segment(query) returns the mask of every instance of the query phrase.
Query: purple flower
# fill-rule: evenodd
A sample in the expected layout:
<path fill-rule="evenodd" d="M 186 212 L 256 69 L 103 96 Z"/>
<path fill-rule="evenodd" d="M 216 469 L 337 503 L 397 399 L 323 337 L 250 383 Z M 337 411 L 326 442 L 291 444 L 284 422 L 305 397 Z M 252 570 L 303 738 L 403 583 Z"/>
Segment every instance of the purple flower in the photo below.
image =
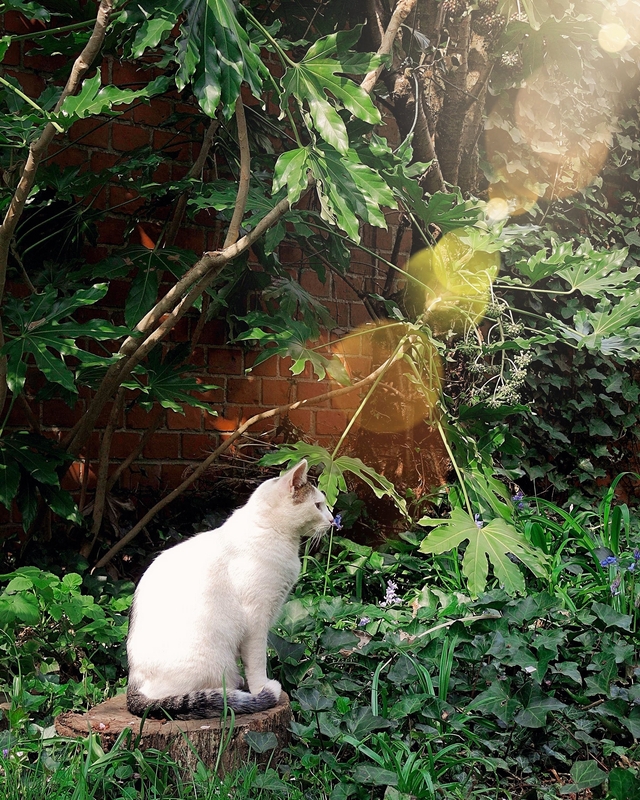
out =
<path fill-rule="evenodd" d="M 522 491 L 518 491 L 515 495 L 512 496 L 512 501 L 518 509 L 525 509 L 525 503 L 523 502 L 524 494 Z"/>
<path fill-rule="evenodd" d="M 9 749 L 6 748 L 2 750 L 2 754 L 4 758 L 8 757 L 9 753 Z"/>
<path fill-rule="evenodd" d="M 334 518 L 332 523 L 332 527 L 333 527 L 338 531 L 342 529 L 343 528 L 342 521 L 342 516 L 341 514 L 337 514 Z"/>
<path fill-rule="evenodd" d="M 606 567 L 608 566 L 617 564 L 617 558 L 613 556 L 609 556 L 599 562 L 602 567 Z"/>
<path fill-rule="evenodd" d="M 474 514 L 474 519 L 476 526 L 480 529 L 482 528 L 484 523 L 481 519 L 479 514 Z"/>
<path fill-rule="evenodd" d="M 619 589 L 619 585 L 620 587 L 621 580 L 620 576 L 617 576 L 611 584 L 610 589 L 612 595 L 615 596 L 620 594 Z"/>
<path fill-rule="evenodd" d="M 627 567 L 628 571 L 632 572 L 635 571 L 636 565 L 637 562 L 633 562 Z"/>
<path fill-rule="evenodd" d="M 402 603 L 402 599 L 397 595 L 397 584 L 392 581 L 388 581 L 386 590 L 385 599 L 380 602 L 380 606 L 385 607 L 394 605 Z"/>
<path fill-rule="evenodd" d="M 367 625 L 367 624 L 371 622 L 371 618 L 364 616 L 359 620 L 358 624 L 358 627 L 363 627 Z"/>
<path fill-rule="evenodd" d="M 640 561 L 640 549 L 638 548 L 636 548 L 633 553 L 633 557 L 636 562 L 639 561 Z"/>

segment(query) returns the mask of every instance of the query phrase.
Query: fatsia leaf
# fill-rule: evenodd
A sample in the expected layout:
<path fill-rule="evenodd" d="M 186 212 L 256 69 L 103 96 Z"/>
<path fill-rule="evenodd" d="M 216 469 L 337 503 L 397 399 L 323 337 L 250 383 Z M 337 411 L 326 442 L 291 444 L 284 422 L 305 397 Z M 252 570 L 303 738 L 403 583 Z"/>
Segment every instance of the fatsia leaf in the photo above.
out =
<path fill-rule="evenodd" d="M 469 590 L 472 596 L 477 597 L 485 590 L 488 573 L 488 561 L 492 566 L 496 577 L 509 594 L 525 593 L 524 578 L 518 566 L 511 560 L 510 555 L 514 556 L 536 575 L 542 577 L 546 574 L 544 553 L 534 549 L 524 537 L 511 525 L 501 518 L 497 518 L 485 525 L 478 523 L 459 507 L 451 511 L 451 517 L 424 539 L 420 547 L 422 552 L 439 554 L 457 547 L 464 541 L 468 541 L 463 560 L 463 573 L 467 577 Z M 419 524 L 439 524 L 439 521 L 421 520 Z"/>
<path fill-rule="evenodd" d="M 333 507 L 340 492 L 348 492 L 348 487 L 344 476 L 346 472 L 350 472 L 358 477 L 370 487 L 378 497 L 389 496 L 402 513 L 407 516 L 406 501 L 399 495 L 390 481 L 363 463 L 360 459 L 344 456 L 336 458 L 323 447 L 298 441 L 295 445 L 284 445 L 275 452 L 266 454 L 259 462 L 263 465 L 295 464 L 305 458 L 310 467 L 319 466 L 323 468 L 318 480 L 319 489 L 324 492 L 329 506 Z"/>
<path fill-rule="evenodd" d="M 159 283 L 159 274 L 150 257 L 145 265 L 141 264 L 131 284 L 130 290 L 125 303 L 125 323 L 133 329 L 155 304 L 158 293 Z"/>
<path fill-rule="evenodd" d="M 180 90 L 190 83 L 202 109 L 208 116 L 213 117 L 221 103 L 224 115 L 230 117 L 233 113 L 243 79 L 247 82 L 255 96 L 259 96 L 266 70 L 259 56 L 259 50 L 248 36 L 242 8 L 235 0 L 190 0 L 182 6 L 186 15 L 176 45 L 175 59 L 178 65 L 175 82 Z"/>
<path fill-rule="evenodd" d="M 627 284 L 636 278 L 640 273 L 640 267 L 630 267 L 623 272 L 621 269 L 628 255 L 628 249 L 608 250 L 599 252 L 593 249 L 588 241 L 582 244 L 578 249 L 572 263 L 558 270 L 555 275 L 566 281 L 572 289 L 590 297 L 601 298 L 604 293 L 619 295 L 627 291 Z"/>
<path fill-rule="evenodd" d="M 397 204 L 393 193 L 377 171 L 360 161 L 356 152 L 350 149 L 344 156 L 331 146 L 310 150 L 308 163 L 315 180 L 321 206 L 321 215 L 326 221 L 343 229 L 355 243 L 360 243 L 358 218 L 369 224 L 383 228 L 387 227 L 383 207 L 396 208 Z"/>
<path fill-rule="evenodd" d="M 135 99 L 148 99 L 167 90 L 170 84 L 169 78 L 161 75 L 139 90 L 120 89 L 112 85 L 101 87 L 101 73 L 99 69 L 93 78 L 86 79 L 83 83 L 80 93 L 66 97 L 59 111 L 55 114 L 49 115 L 51 120 L 67 128 L 80 119 L 99 114 L 111 113 L 114 106 L 131 103 Z"/>
<path fill-rule="evenodd" d="M 564 337 L 591 351 L 600 352 L 605 355 L 617 355 L 628 358 L 637 357 L 640 351 L 640 290 L 630 293 L 613 303 L 605 302 L 600 303 L 594 312 L 583 308 L 575 315 L 573 320 L 574 328 L 560 324 L 559 329 Z"/>
<path fill-rule="evenodd" d="M 341 153 L 346 154 L 349 147 L 349 139 L 345 123 L 327 96 L 328 92 L 341 105 L 357 118 L 373 125 L 380 123 L 380 113 L 367 93 L 347 75 L 366 73 L 381 63 L 381 59 L 373 54 L 347 54 L 348 50 L 360 37 L 361 25 L 351 31 L 342 31 L 320 39 L 311 46 L 302 61 L 289 67 L 282 78 L 283 94 L 280 107 L 285 108 L 292 95 L 301 103 L 307 104 L 315 128 L 325 141 Z"/>

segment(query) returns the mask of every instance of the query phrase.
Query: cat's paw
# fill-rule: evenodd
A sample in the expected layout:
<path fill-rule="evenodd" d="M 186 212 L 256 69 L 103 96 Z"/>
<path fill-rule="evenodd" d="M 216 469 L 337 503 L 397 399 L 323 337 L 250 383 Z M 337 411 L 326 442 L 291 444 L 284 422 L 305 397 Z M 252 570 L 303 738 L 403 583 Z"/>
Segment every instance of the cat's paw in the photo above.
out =
<path fill-rule="evenodd" d="M 282 690 L 281 685 L 277 680 L 268 680 L 264 685 L 262 691 L 266 690 L 270 692 L 274 697 L 277 703 L 279 701 Z"/>

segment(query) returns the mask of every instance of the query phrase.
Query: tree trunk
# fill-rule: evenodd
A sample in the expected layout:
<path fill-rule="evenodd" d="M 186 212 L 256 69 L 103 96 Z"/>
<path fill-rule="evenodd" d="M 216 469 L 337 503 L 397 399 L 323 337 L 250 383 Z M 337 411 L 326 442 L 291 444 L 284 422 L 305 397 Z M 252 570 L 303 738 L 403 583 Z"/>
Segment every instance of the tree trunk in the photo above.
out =
<path fill-rule="evenodd" d="M 289 741 L 289 725 L 292 719 L 292 714 L 288 696 L 282 692 L 278 705 L 265 711 L 252 714 L 230 715 L 224 720 L 220 717 L 190 720 L 168 720 L 146 719 L 141 732 L 141 719 L 127 712 L 125 694 L 120 694 L 85 713 L 67 712 L 60 714 L 55 721 L 56 732 L 62 737 L 85 737 L 91 731 L 99 736 L 102 748 L 106 751 L 110 750 L 121 733 L 126 729 L 131 729 L 135 737 L 140 734 L 139 748 L 143 750 L 151 748 L 163 750 L 187 771 L 195 770 L 200 759 L 210 768 L 218 767 L 219 772 L 229 772 L 248 760 L 249 746 L 245 739 L 247 733 L 274 733 L 278 743 L 275 750 L 264 754 L 264 759 L 271 758 L 271 764 L 277 763 L 281 750 Z M 224 750 L 220 756 L 221 746 Z"/>

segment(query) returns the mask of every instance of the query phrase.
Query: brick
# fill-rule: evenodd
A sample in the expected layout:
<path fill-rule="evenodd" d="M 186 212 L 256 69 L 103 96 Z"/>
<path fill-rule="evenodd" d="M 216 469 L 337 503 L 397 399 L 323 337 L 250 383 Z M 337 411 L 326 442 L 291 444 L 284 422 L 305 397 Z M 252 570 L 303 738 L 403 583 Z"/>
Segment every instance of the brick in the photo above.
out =
<path fill-rule="evenodd" d="M 213 375 L 240 375 L 243 371 L 243 364 L 242 351 L 235 348 L 224 348 L 210 347 L 208 359 L 210 373 Z"/>
<path fill-rule="evenodd" d="M 212 226 L 214 224 L 216 217 L 216 213 L 214 209 L 202 209 L 196 213 L 193 219 L 195 224 L 198 225 L 208 227 Z"/>
<path fill-rule="evenodd" d="M 158 464 L 138 464 L 129 471 L 127 482 L 130 489 L 138 487 L 150 487 L 156 490 L 160 487 L 161 479 L 161 466 Z"/>
<path fill-rule="evenodd" d="M 111 244 L 122 245 L 125 240 L 126 221 L 121 219 L 111 218 L 100 220 L 96 223 L 98 230 L 99 241 L 104 244 Z"/>
<path fill-rule="evenodd" d="M 331 278 L 329 274 L 326 275 L 326 279 L 323 284 L 314 270 L 305 270 L 302 275 L 301 284 L 302 288 L 309 292 L 316 298 L 328 297 L 331 290 Z"/>
<path fill-rule="evenodd" d="M 95 427 L 99 429 L 105 428 L 108 423 L 113 403 L 109 402 L 103 408 L 96 422 Z M 122 427 L 124 423 L 124 413 L 122 410 L 118 415 L 118 419 L 116 424 L 116 428 Z"/>
<path fill-rule="evenodd" d="M 158 98 L 153 98 L 149 104 L 142 104 L 135 107 L 133 111 L 133 119 L 136 123 L 148 125 L 154 127 L 160 126 L 172 113 L 171 104 L 165 100 Z"/>
<path fill-rule="evenodd" d="M 183 481 L 187 477 L 189 473 L 184 464 L 162 464 L 161 469 L 161 476 L 160 481 L 163 488 L 170 489 L 177 488 Z"/>
<path fill-rule="evenodd" d="M 47 163 L 54 163 L 62 167 L 77 166 L 85 167 L 81 171 L 87 171 L 90 167 L 90 158 L 88 152 L 84 149 L 73 147 L 62 147 L 57 152 L 51 147 L 47 159 Z"/>
<path fill-rule="evenodd" d="M 141 438 L 140 434 L 132 432 L 119 430 L 115 432 L 112 439 L 111 450 L 111 458 L 123 459 L 127 458 L 140 442 Z"/>
<path fill-rule="evenodd" d="M 207 381 L 208 385 L 217 385 L 217 388 L 199 392 L 197 394 L 198 399 L 209 404 L 221 404 L 225 401 L 226 394 L 224 385 L 220 386 L 218 380 L 216 384 Z M 224 381 L 221 382 L 224 384 Z"/>
<path fill-rule="evenodd" d="M 90 164 L 92 172 L 96 173 L 100 173 L 104 170 L 111 168 L 117 164 L 121 160 L 120 156 L 114 154 L 101 152 L 93 152 L 91 155 Z"/>
<path fill-rule="evenodd" d="M 347 418 L 346 414 L 338 410 L 327 410 L 321 409 L 316 412 L 316 433 L 320 435 L 335 434 L 339 435 L 343 433 L 347 423 Z"/>
<path fill-rule="evenodd" d="M 253 364 L 258 354 L 254 352 L 245 353 L 245 362 L 246 368 L 251 368 L 250 374 L 261 377 L 278 377 L 278 357 L 271 357 L 254 367 Z"/>
<path fill-rule="evenodd" d="M 28 20 L 16 11 L 9 11 L 3 15 L 3 24 L 4 32 L 8 34 L 12 33 L 24 35 L 24 34 L 46 30 L 46 26 L 39 20 Z"/>
<path fill-rule="evenodd" d="M 129 409 L 126 414 L 126 426 L 130 429 L 147 429 L 153 424 L 157 412 L 153 409 L 150 411 L 146 411 L 140 406 L 136 404 Z"/>
<path fill-rule="evenodd" d="M 190 406 L 185 406 L 185 411 L 184 415 L 170 410 L 167 413 L 167 427 L 172 430 L 201 430 L 202 426 L 202 410 L 198 408 Z"/>
<path fill-rule="evenodd" d="M 157 431 L 147 442 L 144 447 L 142 455 L 146 459 L 175 459 L 180 457 L 180 434 Z"/>
<path fill-rule="evenodd" d="M 366 324 L 372 322 L 371 317 L 363 303 L 353 303 L 349 304 L 350 320 L 350 324 L 353 329 Z"/>
<path fill-rule="evenodd" d="M 38 53 L 36 42 L 26 46 L 23 58 L 23 66 L 24 68 L 46 73 L 52 73 L 64 67 L 69 61 L 65 56 L 57 55 L 46 56 Z"/>
<path fill-rule="evenodd" d="M 109 147 L 109 125 L 107 120 L 101 120 L 94 118 L 80 120 L 73 124 L 69 132 L 70 139 L 75 143 L 81 143 L 82 145 L 103 148 Z"/>
<path fill-rule="evenodd" d="M 345 300 L 352 302 L 356 301 L 361 302 L 355 291 L 342 280 L 335 280 L 333 295 L 336 299 Z M 354 282 L 357 285 L 355 278 L 357 276 L 351 276 L 354 277 Z"/>
<path fill-rule="evenodd" d="M 189 459 L 204 460 L 215 447 L 215 437 L 209 434 L 181 434 L 182 458 Z"/>
<path fill-rule="evenodd" d="M 262 384 L 262 401 L 265 406 L 281 406 L 293 402 L 294 393 L 292 384 L 282 379 L 278 380 L 273 380 L 263 379 Z"/>
<path fill-rule="evenodd" d="M 18 66 L 20 62 L 20 46 L 19 42 L 13 42 L 8 49 L 4 57 L 2 62 L 4 66 Z"/>
<path fill-rule="evenodd" d="M 229 378 L 227 382 L 227 401 L 231 403 L 242 404 L 259 404 L 261 401 L 261 379 L 252 376 L 248 376 L 240 379 L 234 378 Z"/>
<path fill-rule="evenodd" d="M 145 199 L 140 197 L 134 190 L 125 188 L 118 186 L 110 186 L 110 206 L 113 208 L 117 207 L 119 211 L 129 214 L 142 207 L 146 203 Z"/>
<path fill-rule="evenodd" d="M 328 391 L 332 388 L 328 381 L 316 382 L 299 381 L 296 385 L 298 400 L 310 400 Z"/>
<path fill-rule="evenodd" d="M 174 342 L 186 342 L 190 341 L 190 322 L 188 318 L 182 317 L 172 329 L 170 336 L 170 340 Z"/>
<path fill-rule="evenodd" d="M 308 409 L 293 409 L 288 412 L 287 415 L 293 424 L 302 431 L 309 434 L 312 430 L 312 412 Z"/>
<path fill-rule="evenodd" d="M 24 93 L 31 97 L 38 98 L 46 86 L 44 78 L 34 74 L 21 72 L 16 70 L 11 70 L 6 72 L 6 75 L 16 78 Z"/>
<path fill-rule="evenodd" d="M 112 65 L 112 80 L 115 85 L 122 88 L 141 88 L 149 83 L 149 71 L 138 68 L 135 63 L 124 61 L 113 60 Z"/>
<path fill-rule="evenodd" d="M 150 143 L 150 134 L 148 130 L 132 126 L 114 122 L 112 126 L 111 134 L 112 138 L 112 145 L 115 150 L 124 151 L 128 151 L 151 144 Z"/>
<path fill-rule="evenodd" d="M 279 248 L 279 254 L 281 262 L 283 265 L 298 264 L 304 261 L 303 251 L 298 247 L 286 244 L 281 244 Z"/>
<path fill-rule="evenodd" d="M 289 357 L 283 357 L 278 360 L 279 373 L 281 377 L 288 378 L 293 378 L 290 369 L 294 361 Z M 298 376 L 294 376 L 298 379 L 307 378 L 311 378 L 313 374 L 311 365 L 307 363 L 303 371 Z"/>
<path fill-rule="evenodd" d="M 71 428 L 83 414 L 85 410 L 85 405 L 83 401 L 78 401 L 72 409 L 61 400 L 56 399 L 52 399 L 43 404 L 43 411 L 42 418 L 44 426 L 54 426 L 60 428 Z"/>
<path fill-rule="evenodd" d="M 191 142 L 186 140 L 182 134 L 177 134 L 162 130 L 154 130 L 153 135 L 153 148 L 157 151 L 163 151 L 167 156 L 171 155 L 172 160 L 191 162 Z"/>
<path fill-rule="evenodd" d="M 201 230 L 193 228 L 186 228 L 182 227 L 176 236 L 175 245 L 186 249 L 190 249 L 197 253 L 202 253 L 205 249 L 205 232 Z"/>
<path fill-rule="evenodd" d="M 155 170 L 152 175 L 154 181 L 160 183 L 164 183 L 170 181 L 171 176 L 171 172 L 170 165 L 166 163 L 161 163 Z"/>
<path fill-rule="evenodd" d="M 225 345 L 228 338 L 228 334 L 226 324 L 223 319 L 215 319 L 208 322 L 204 325 L 200 339 L 201 344 L 214 345 Z"/>

